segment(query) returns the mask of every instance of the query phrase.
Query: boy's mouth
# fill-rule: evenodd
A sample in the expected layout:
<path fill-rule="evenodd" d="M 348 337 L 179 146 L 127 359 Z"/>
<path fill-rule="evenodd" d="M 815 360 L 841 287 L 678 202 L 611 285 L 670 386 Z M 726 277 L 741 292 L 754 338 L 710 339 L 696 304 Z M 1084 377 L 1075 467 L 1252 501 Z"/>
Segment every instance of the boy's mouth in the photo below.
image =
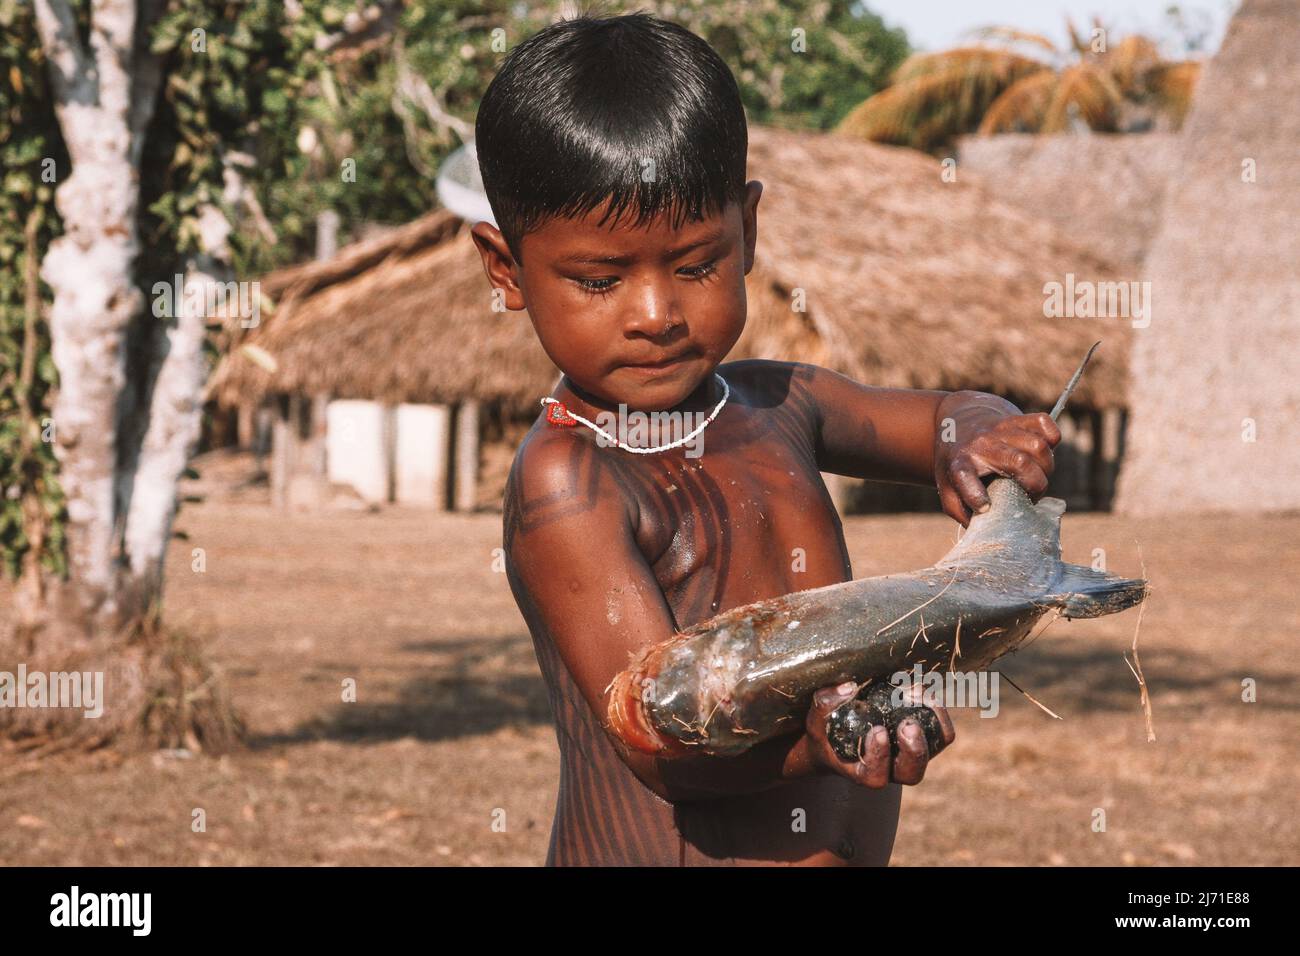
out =
<path fill-rule="evenodd" d="M 672 355 L 644 362 L 626 362 L 623 367 L 640 374 L 653 374 L 671 370 L 683 364 L 696 356 L 696 352 L 691 349 Z"/>

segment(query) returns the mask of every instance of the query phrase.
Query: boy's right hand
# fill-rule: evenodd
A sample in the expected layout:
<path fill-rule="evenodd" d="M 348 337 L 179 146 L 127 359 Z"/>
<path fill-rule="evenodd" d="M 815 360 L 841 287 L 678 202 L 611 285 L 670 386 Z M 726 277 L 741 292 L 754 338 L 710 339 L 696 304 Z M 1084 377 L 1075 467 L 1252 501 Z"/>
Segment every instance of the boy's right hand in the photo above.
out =
<path fill-rule="evenodd" d="M 874 727 L 866 738 L 861 757 L 850 760 L 841 759 L 827 739 L 827 722 L 836 708 L 854 698 L 859 689 L 858 684 L 848 683 L 837 686 L 823 688 L 815 693 L 805 723 L 809 752 L 815 764 L 824 770 L 836 773 L 868 788 L 881 789 L 891 782 L 913 785 L 922 781 L 930 758 L 924 729 L 915 718 L 906 718 L 897 726 L 898 755 L 892 758 L 890 735 L 884 727 Z M 945 708 L 930 708 L 939 720 L 945 748 L 955 740 L 955 729 Z"/>

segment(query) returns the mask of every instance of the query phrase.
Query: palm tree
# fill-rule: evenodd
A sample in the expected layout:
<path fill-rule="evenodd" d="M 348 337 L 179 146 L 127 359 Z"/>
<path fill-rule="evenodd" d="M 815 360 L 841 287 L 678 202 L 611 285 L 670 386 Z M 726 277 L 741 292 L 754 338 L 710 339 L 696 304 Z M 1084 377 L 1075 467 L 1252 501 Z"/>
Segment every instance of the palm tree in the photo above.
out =
<path fill-rule="evenodd" d="M 1197 61 L 1165 61 L 1153 40 L 1134 34 L 1113 45 L 1105 44 L 1106 33 L 1098 21 L 1092 38 L 1084 39 L 1069 21 L 1070 49 L 1064 52 L 1045 36 L 995 26 L 980 32 L 980 38 L 988 42 L 935 53 L 914 55 L 899 67 L 890 86 L 853 109 L 839 124 L 839 131 L 866 139 L 933 151 L 948 144 L 958 135 L 975 132 L 983 136 L 1013 131 L 1055 133 L 1082 128 L 1110 132 L 1139 131 L 1160 124 L 1176 130 L 1187 111 L 1200 67 Z M 1016 48 L 1035 47 L 1033 56 Z"/>

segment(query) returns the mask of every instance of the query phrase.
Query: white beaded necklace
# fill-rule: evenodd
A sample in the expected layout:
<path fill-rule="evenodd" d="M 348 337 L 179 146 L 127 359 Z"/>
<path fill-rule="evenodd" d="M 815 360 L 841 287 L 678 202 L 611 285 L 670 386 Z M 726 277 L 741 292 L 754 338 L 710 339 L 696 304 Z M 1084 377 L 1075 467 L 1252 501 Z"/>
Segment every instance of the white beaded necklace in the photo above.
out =
<path fill-rule="evenodd" d="M 730 391 L 727 382 L 716 372 L 714 376 L 723 388 L 722 398 L 704 422 L 686 436 L 667 444 L 648 447 L 634 447 L 622 441 L 589 420 L 572 412 L 560 401 L 552 397 L 541 398 L 540 404 L 547 406 L 546 419 L 553 426 L 570 427 L 577 423 L 588 427 L 614 446 L 633 454 L 650 454 L 661 453 L 685 445 L 701 434 L 707 426 L 715 420 L 728 400 Z"/>

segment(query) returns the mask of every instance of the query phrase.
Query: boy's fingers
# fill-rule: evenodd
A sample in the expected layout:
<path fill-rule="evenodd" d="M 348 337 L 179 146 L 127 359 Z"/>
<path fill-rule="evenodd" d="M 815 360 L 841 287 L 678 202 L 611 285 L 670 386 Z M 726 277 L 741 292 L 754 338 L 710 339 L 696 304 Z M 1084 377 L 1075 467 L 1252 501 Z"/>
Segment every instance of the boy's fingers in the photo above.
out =
<path fill-rule="evenodd" d="M 1053 470 L 1054 458 L 1051 445 L 1044 436 L 1035 431 L 1017 428 L 1009 430 L 1002 435 L 1005 444 L 1024 452 L 1029 455 L 1032 459 L 1044 472 L 1049 473 Z"/>
<path fill-rule="evenodd" d="M 986 455 L 979 456 L 977 460 L 988 468 L 985 473 L 994 473 L 1014 479 L 1035 499 L 1046 491 L 1048 481 L 1046 473 L 1030 453 L 1010 445 L 1002 444 Z"/>
<path fill-rule="evenodd" d="M 940 481 L 938 490 L 943 512 L 964 527 L 969 526 L 970 511 L 964 504 L 958 492 L 947 481 Z"/>
<path fill-rule="evenodd" d="M 818 689 L 814 696 L 814 706 L 820 710 L 830 710 L 841 701 L 852 696 L 856 689 L 856 685 L 847 683 L 840 685 Z"/>
<path fill-rule="evenodd" d="M 853 779 L 861 785 L 874 789 L 884 788 L 890 781 L 891 744 L 888 732 L 883 726 L 876 726 L 863 740 L 860 761 L 854 769 Z"/>
<path fill-rule="evenodd" d="M 928 749 L 923 729 L 915 718 L 907 718 L 900 723 L 896 731 L 899 752 L 894 762 L 894 781 L 904 784 L 917 784 L 923 779 L 928 761 Z"/>
<path fill-rule="evenodd" d="M 841 704 L 851 699 L 857 692 L 859 686 L 851 682 L 847 682 L 840 685 L 822 688 L 815 692 L 805 723 L 805 728 L 817 741 L 825 741 L 826 723 L 832 711 Z"/>
<path fill-rule="evenodd" d="M 1062 437 L 1059 427 L 1049 414 L 1042 412 L 1024 416 L 1028 421 L 1030 428 L 1039 431 L 1047 440 L 1053 446 L 1059 443 Z"/>
<path fill-rule="evenodd" d="M 962 457 L 954 461 L 949 470 L 949 479 L 961 500 L 973 512 L 977 514 L 987 509 L 989 505 L 987 490 L 981 480 L 975 463 L 968 458 Z"/>
<path fill-rule="evenodd" d="M 937 706 L 930 708 L 935 714 L 939 721 L 943 736 L 944 747 L 951 745 L 954 741 L 956 736 L 954 724 L 946 708 Z"/>

